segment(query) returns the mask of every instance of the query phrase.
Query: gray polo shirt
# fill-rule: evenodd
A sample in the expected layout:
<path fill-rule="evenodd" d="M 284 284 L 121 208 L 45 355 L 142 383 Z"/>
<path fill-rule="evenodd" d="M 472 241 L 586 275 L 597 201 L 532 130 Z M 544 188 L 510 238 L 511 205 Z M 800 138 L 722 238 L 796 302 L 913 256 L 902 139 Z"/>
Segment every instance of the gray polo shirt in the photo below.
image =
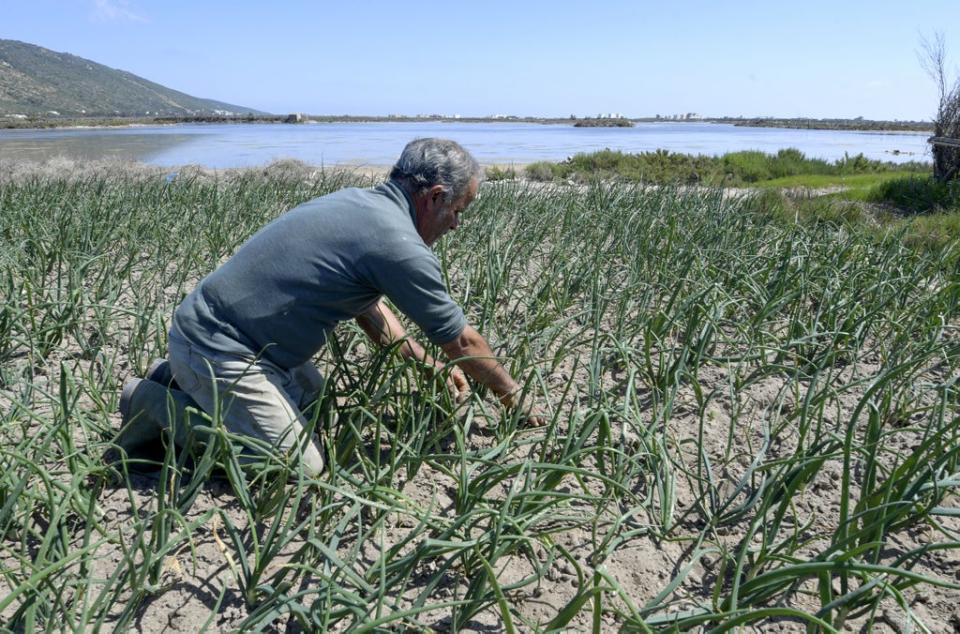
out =
<path fill-rule="evenodd" d="M 413 202 L 398 186 L 389 182 L 371 189 L 347 189 L 306 202 L 282 215 L 258 231 L 229 260 L 205 278 L 177 309 L 173 319 L 181 334 L 196 345 L 245 358 L 261 355 L 282 368 L 291 368 L 306 362 L 318 351 L 335 325 L 363 313 L 384 295 L 422 329 L 428 340 L 441 345 L 459 336 L 467 324 L 463 312 L 447 293 L 438 259 L 416 232 Z"/>

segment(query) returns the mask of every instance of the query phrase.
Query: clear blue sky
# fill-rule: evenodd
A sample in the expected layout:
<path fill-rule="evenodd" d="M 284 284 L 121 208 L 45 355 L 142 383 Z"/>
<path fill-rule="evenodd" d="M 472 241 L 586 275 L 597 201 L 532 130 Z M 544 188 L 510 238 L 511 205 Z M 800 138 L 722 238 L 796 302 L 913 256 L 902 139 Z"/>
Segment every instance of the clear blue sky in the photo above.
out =
<path fill-rule="evenodd" d="M 939 30 L 946 36 L 951 71 L 960 67 L 960 0 L 808 0 L 804 2 L 692 0 L 669 2 L 489 1 L 485 3 L 274 0 L 2 0 L 0 38 L 20 40 L 120 68 L 187 93 L 279 113 L 299 111 L 317 114 L 442 114 L 562 116 L 617 112 L 630 116 L 695 112 L 708 116 L 863 117 L 874 119 L 929 119 L 935 113 L 935 88 L 916 59 L 920 36 Z"/>

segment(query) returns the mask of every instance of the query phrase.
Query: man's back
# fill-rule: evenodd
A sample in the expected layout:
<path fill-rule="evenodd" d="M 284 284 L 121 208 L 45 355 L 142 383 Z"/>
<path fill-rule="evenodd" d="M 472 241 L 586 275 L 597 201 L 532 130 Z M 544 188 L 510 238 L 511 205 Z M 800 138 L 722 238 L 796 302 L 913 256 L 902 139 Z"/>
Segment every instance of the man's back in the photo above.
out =
<path fill-rule="evenodd" d="M 243 357 L 263 356 L 284 369 L 304 363 L 322 347 L 327 333 L 338 323 L 368 310 L 384 293 L 423 328 L 428 337 L 438 343 L 456 336 L 466 323 L 461 310 L 446 293 L 437 258 L 416 232 L 411 203 L 401 189 L 390 182 L 371 189 L 347 189 L 305 203 L 269 223 L 242 246 L 232 258 L 204 279 L 174 315 L 177 329 L 194 344 Z"/>

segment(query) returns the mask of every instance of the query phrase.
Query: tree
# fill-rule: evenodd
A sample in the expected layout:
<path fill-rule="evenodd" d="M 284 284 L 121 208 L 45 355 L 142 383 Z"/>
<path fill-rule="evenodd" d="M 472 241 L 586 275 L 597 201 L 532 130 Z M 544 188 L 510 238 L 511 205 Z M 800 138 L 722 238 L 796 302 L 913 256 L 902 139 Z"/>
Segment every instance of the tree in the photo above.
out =
<path fill-rule="evenodd" d="M 960 141 L 960 74 L 951 82 L 948 78 L 946 67 L 946 47 L 943 33 L 935 33 L 932 39 L 921 38 L 920 62 L 937 86 L 939 101 L 937 113 L 934 122 L 934 136 Z M 960 147 L 933 145 L 934 175 L 938 180 L 945 181 L 960 176 Z"/>

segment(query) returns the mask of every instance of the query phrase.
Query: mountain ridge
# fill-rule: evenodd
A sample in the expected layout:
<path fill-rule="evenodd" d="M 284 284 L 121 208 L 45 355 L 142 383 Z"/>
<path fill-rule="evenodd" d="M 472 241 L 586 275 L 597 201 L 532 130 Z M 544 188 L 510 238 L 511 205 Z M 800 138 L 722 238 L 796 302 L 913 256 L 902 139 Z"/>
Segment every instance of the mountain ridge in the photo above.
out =
<path fill-rule="evenodd" d="M 65 52 L 58 52 L 18 40 L 0 39 L 0 115 L 126 116 L 184 116 L 197 115 L 268 114 L 251 108 L 210 99 L 196 97 L 167 87 L 124 70 L 114 68 Z"/>

